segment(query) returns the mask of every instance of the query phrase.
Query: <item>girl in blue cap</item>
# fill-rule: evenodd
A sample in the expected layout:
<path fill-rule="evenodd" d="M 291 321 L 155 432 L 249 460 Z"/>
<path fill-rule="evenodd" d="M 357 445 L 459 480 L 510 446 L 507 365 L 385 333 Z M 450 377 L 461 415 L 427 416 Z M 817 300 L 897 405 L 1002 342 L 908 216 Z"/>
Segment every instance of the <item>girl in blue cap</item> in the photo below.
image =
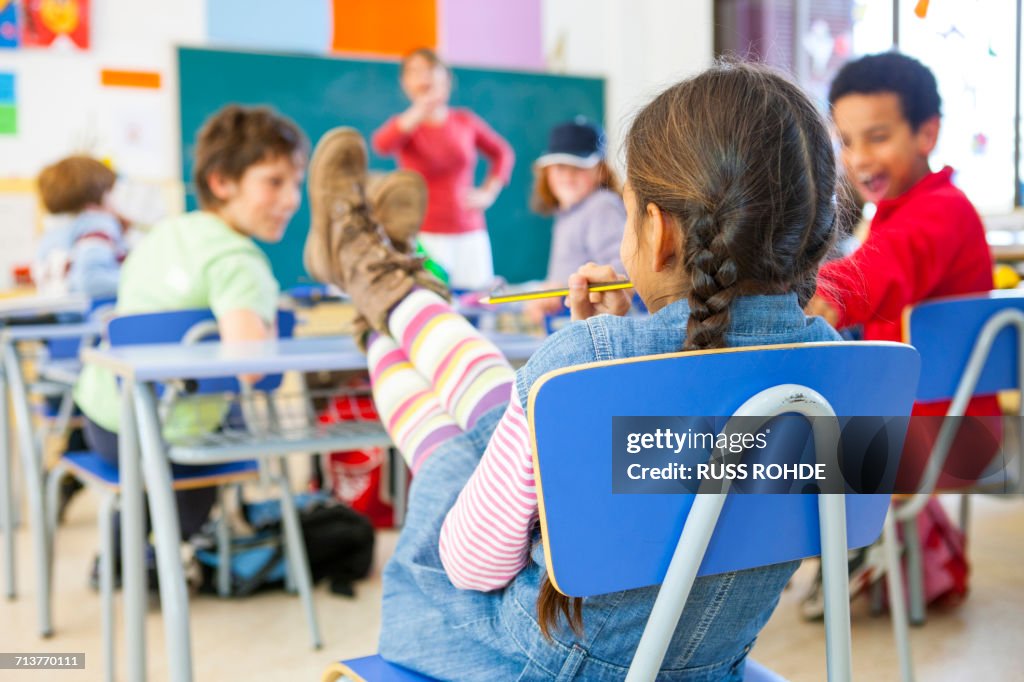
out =
<path fill-rule="evenodd" d="M 537 213 L 555 216 L 545 288 L 565 288 L 569 276 L 589 262 L 613 265 L 616 272 L 624 272 L 619 255 L 626 215 L 621 196 L 621 186 L 615 173 L 606 160 L 606 138 L 601 127 L 581 116 L 557 125 L 551 130 L 547 151 L 535 162 L 536 182 L 530 206 Z M 530 300 L 525 307 L 525 315 L 536 324 L 541 324 L 546 316 L 555 315 L 564 310 L 563 298 Z"/>

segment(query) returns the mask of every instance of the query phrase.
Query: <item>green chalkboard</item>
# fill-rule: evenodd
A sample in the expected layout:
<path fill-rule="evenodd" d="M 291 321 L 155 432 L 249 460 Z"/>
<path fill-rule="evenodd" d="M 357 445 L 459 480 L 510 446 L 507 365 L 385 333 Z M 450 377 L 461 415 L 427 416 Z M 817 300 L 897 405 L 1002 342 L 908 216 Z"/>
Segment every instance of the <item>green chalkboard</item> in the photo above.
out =
<path fill-rule="evenodd" d="M 366 61 L 323 57 L 178 48 L 182 165 L 188 209 L 196 207 L 195 192 L 191 185 L 192 151 L 196 132 L 208 116 L 227 103 L 269 105 L 298 122 L 313 143 L 330 128 L 343 124 L 355 127 L 368 137 L 389 116 L 408 106 L 398 85 L 398 63 L 387 61 Z M 547 75 L 532 73 L 455 68 L 452 105 L 471 108 L 511 143 L 518 158 L 511 182 L 486 216 L 493 247 L 496 272 L 513 283 L 544 277 L 550 244 L 550 220 L 533 214 L 527 206 L 533 183 L 532 162 L 544 149 L 550 127 L 577 114 L 604 121 L 604 83 L 602 79 Z M 301 255 L 309 220 L 308 202 L 304 201 L 280 244 L 263 246 L 273 264 L 275 274 L 284 288 L 310 281 L 303 268 Z M 371 156 L 371 168 L 382 170 L 394 169 L 394 159 Z M 478 166 L 478 183 L 484 178 L 485 161 Z"/>

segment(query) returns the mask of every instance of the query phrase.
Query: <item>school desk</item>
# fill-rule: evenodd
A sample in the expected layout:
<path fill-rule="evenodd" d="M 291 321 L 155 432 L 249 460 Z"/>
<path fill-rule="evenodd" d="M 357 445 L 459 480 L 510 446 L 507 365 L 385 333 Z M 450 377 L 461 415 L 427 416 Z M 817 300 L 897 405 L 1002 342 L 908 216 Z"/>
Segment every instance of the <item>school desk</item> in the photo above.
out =
<path fill-rule="evenodd" d="M 56 295 L 35 295 L 15 296 L 0 299 L 0 323 L 11 320 L 38 317 L 61 314 L 85 314 L 90 309 L 91 301 L 88 297 L 78 294 Z"/>
<path fill-rule="evenodd" d="M 80 339 L 101 334 L 102 324 L 93 322 L 71 324 L 51 324 L 0 327 L 0 530 L 4 534 L 5 594 L 11 600 L 16 594 L 13 528 L 16 524 L 11 477 L 11 425 L 9 421 L 8 395 L 15 414 L 15 429 L 26 485 L 26 493 L 29 505 L 29 520 L 37 562 L 46 561 L 45 539 L 43 535 L 42 454 L 33 431 L 29 398 L 30 388 L 24 378 L 20 348 L 23 343 L 68 339 Z M 24 305 L 14 306 L 6 305 L 20 299 L 1 300 L 0 315 L 6 315 L 6 319 L 39 317 L 56 313 L 84 312 L 89 305 L 88 299 L 25 297 L 21 300 Z M 75 359 L 63 359 L 41 365 L 38 372 L 41 378 L 70 387 L 77 376 L 79 365 Z M 43 613 L 40 609 L 41 629 L 46 630 Z"/>
<path fill-rule="evenodd" d="M 366 369 L 366 361 L 350 337 L 315 337 L 237 344 L 205 343 L 188 346 L 178 344 L 92 348 L 82 351 L 82 362 L 107 368 L 121 379 L 122 397 L 119 442 L 119 462 L 122 490 L 122 567 L 128 680 L 145 680 L 145 596 L 142 496 L 144 478 L 149 501 L 157 558 L 161 603 L 164 620 L 169 679 L 180 682 L 192 680 L 192 670 L 188 598 L 178 546 L 180 534 L 176 505 L 171 485 L 169 461 L 197 463 L 197 450 L 186 447 L 167 447 L 162 438 L 156 393 L 157 385 L 176 380 L 259 374 Z M 354 448 L 382 444 L 381 427 L 345 439 L 334 431 L 317 440 L 316 431 L 286 449 L 266 452 L 275 445 L 266 437 L 256 444 L 224 444 L 223 459 Z M 527 359 L 543 340 L 523 335 L 494 334 L 489 336 L 511 361 Z M 209 451 L 203 454 L 204 462 L 216 461 Z"/>

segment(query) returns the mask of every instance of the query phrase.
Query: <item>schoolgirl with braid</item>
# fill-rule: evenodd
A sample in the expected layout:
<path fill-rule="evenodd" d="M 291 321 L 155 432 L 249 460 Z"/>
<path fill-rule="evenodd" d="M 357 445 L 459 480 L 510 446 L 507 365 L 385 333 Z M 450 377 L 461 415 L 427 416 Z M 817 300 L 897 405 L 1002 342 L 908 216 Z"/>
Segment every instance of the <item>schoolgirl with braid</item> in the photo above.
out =
<path fill-rule="evenodd" d="M 313 275 L 345 289 L 371 329 L 364 337 L 377 407 L 384 422 L 413 472 L 407 520 L 384 574 L 381 654 L 387 659 L 441 680 L 621 680 L 625 676 L 656 594 L 656 586 L 572 601 L 556 592 L 547 579 L 537 526 L 538 513 L 525 404 L 531 385 L 547 371 L 594 361 L 722 347 L 839 340 L 823 319 L 806 317 L 802 308 L 815 288 L 816 270 L 835 240 L 835 161 L 827 128 L 809 98 L 786 78 L 761 66 L 721 63 L 662 92 L 636 116 L 626 139 L 625 232 L 620 251 L 626 272 L 652 315 L 626 318 L 631 298 L 623 292 L 588 293 L 587 284 L 616 277 L 611 267 L 588 264 L 571 277 L 569 302 L 574 322 L 551 336 L 522 369 L 516 370 L 438 295 L 416 262 L 390 248 L 364 198 L 366 147 L 354 129 L 338 129 L 320 142 L 325 162 L 310 172 L 330 174 L 328 197 L 313 200 L 314 222 L 307 243 L 307 263 Z M 742 680 L 746 657 L 799 562 L 697 578 L 658 678 L 685 681 Z"/>

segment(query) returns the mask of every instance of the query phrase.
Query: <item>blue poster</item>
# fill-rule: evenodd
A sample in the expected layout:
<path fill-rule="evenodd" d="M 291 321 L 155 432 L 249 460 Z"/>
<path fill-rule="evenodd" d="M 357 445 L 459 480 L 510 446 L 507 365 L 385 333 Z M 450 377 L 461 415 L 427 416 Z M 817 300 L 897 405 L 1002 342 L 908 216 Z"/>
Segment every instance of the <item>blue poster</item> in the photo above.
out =
<path fill-rule="evenodd" d="M 19 38 L 17 9 L 18 9 L 16 0 L 0 0 L 0 48 L 14 48 L 18 46 Z"/>

